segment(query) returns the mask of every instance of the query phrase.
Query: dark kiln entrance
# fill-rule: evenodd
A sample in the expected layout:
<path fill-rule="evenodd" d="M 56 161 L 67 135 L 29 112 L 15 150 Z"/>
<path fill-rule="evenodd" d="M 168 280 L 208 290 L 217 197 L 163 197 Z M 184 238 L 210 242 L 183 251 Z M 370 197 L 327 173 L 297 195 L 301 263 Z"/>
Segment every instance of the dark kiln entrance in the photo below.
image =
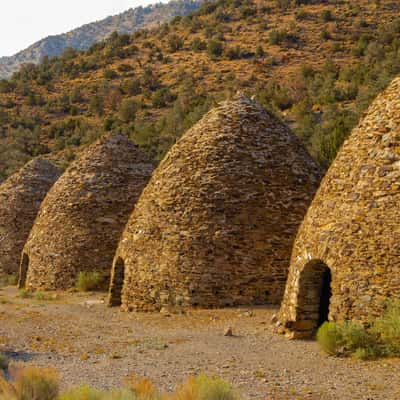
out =
<path fill-rule="evenodd" d="M 125 273 L 125 265 L 123 260 L 120 256 L 115 262 L 111 276 L 108 305 L 111 306 L 117 306 L 121 305 L 122 300 L 121 298 L 124 281 Z"/>
<path fill-rule="evenodd" d="M 332 295 L 331 284 L 332 278 L 330 269 L 326 264 L 319 260 L 313 260 L 307 264 L 301 273 L 299 285 L 297 316 L 297 321 L 302 321 L 304 326 L 308 326 L 310 330 L 315 331 L 323 322 L 328 321 L 330 301 Z"/>
<path fill-rule="evenodd" d="M 28 269 L 29 267 L 29 257 L 27 254 L 23 253 L 20 266 L 20 270 L 19 277 L 18 286 L 20 289 L 25 288 L 26 281 Z"/>

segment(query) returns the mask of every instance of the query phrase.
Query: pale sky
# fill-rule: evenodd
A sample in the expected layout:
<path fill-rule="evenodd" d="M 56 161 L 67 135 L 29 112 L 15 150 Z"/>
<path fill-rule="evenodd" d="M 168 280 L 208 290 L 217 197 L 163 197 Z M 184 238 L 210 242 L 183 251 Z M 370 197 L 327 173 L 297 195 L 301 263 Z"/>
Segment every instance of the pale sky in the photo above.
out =
<path fill-rule="evenodd" d="M 143 5 L 143 6 L 159 2 L 159 0 L 0 0 L 0 57 L 12 55 L 25 48 L 37 41 L 47 36 L 67 32 L 84 24 L 96 21 L 111 15 L 117 14 L 131 8 Z"/>

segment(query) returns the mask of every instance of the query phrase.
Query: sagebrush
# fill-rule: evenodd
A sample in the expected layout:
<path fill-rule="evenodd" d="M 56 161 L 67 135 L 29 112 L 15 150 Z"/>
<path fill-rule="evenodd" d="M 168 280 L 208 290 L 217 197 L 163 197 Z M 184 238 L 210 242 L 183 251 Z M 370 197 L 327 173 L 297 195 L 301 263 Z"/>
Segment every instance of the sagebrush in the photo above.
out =
<path fill-rule="evenodd" d="M 400 301 L 394 301 L 387 304 L 385 313 L 379 318 L 371 319 L 364 324 L 358 322 L 346 321 L 340 323 L 330 322 L 325 322 L 319 329 L 317 333 L 317 340 L 322 350 L 331 355 L 342 356 L 352 356 L 362 359 L 372 359 L 380 357 L 400 357 Z"/>

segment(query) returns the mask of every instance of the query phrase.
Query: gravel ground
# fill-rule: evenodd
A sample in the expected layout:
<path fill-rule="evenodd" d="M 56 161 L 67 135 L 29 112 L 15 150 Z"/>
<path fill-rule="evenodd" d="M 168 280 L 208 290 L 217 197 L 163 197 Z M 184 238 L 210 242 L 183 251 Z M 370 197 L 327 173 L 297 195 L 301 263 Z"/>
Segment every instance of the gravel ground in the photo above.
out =
<path fill-rule="evenodd" d="M 270 319 L 277 309 L 271 308 L 251 308 L 189 311 L 184 314 L 147 314 L 125 313 L 106 307 L 103 302 L 105 294 L 59 293 L 50 296 L 52 300 L 20 299 L 16 288 L 3 288 L 0 292 L 0 351 L 6 352 L 12 361 L 11 365 L 28 364 L 58 368 L 65 387 L 85 382 L 97 387 L 106 388 L 122 385 L 125 378 L 132 375 L 150 377 L 157 386 L 166 391 L 171 390 L 189 376 L 202 372 L 223 377 L 238 388 L 244 399 L 282 399 L 343 400 L 348 399 L 379 400 L 400 399 L 400 359 L 367 362 L 329 357 L 323 355 L 314 341 L 290 341 L 271 332 Z M 224 331 L 231 326 L 234 336 L 224 336 Z"/>

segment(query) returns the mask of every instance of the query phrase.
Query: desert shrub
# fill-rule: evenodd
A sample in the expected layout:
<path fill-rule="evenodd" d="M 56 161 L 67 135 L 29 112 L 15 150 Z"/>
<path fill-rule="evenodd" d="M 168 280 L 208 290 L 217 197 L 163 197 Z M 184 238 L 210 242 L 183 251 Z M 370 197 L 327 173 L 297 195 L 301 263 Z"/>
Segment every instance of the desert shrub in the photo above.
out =
<path fill-rule="evenodd" d="M 201 373 L 197 378 L 189 378 L 185 384 L 181 385 L 171 397 L 171 400 L 222 400 L 239 400 L 239 396 L 233 389 L 230 384 L 219 378 L 213 378 Z"/>
<path fill-rule="evenodd" d="M 317 340 L 322 350 L 331 355 L 350 355 L 355 352 L 360 353 L 362 349 L 366 350 L 370 348 L 371 341 L 367 332 L 361 324 L 349 321 L 342 322 L 344 323 L 326 322 L 319 328 L 317 335 Z"/>
<path fill-rule="evenodd" d="M 110 80 L 115 79 L 118 75 L 115 70 L 107 69 L 105 70 L 103 75 L 105 79 Z"/>
<path fill-rule="evenodd" d="M 367 329 L 360 323 L 350 321 L 346 321 L 342 323 L 327 322 L 322 325 L 318 331 L 317 335 L 317 339 L 320 346 L 325 352 L 331 355 L 341 355 L 348 356 L 352 355 L 356 357 L 364 359 L 371 358 L 375 358 L 381 355 L 381 351 L 380 346 L 377 340 L 377 336 Z"/>
<path fill-rule="evenodd" d="M 135 120 L 136 114 L 138 109 L 138 105 L 137 101 L 133 98 L 127 98 L 129 99 L 124 99 L 121 104 L 119 110 L 119 114 L 122 121 L 127 123 Z"/>
<path fill-rule="evenodd" d="M 366 359 L 370 359 L 378 357 L 381 355 L 381 348 L 376 335 L 361 324 L 355 322 L 347 321 L 339 326 L 343 343 L 343 351 L 345 355 L 352 355 L 359 358 Z"/>
<path fill-rule="evenodd" d="M 86 292 L 98 289 L 101 279 L 99 272 L 80 271 L 78 275 L 76 287 L 80 291 Z"/>
<path fill-rule="evenodd" d="M 382 345 L 382 349 L 385 354 L 392 357 L 400 357 L 400 301 L 395 302 L 390 302 L 387 307 L 385 314 L 381 317 L 375 320 L 373 325 L 372 330 L 376 335 L 379 335 L 379 338 Z"/>
<path fill-rule="evenodd" d="M 13 274 L 0 274 L 0 287 L 9 286 L 15 286 L 17 283 L 18 278 L 17 275 Z"/>
<path fill-rule="evenodd" d="M 321 39 L 323 40 L 327 40 L 331 39 L 331 34 L 325 29 L 324 28 L 321 32 Z"/>
<path fill-rule="evenodd" d="M 91 112 L 99 116 L 102 116 L 104 113 L 104 106 L 105 108 L 104 101 L 104 96 L 98 93 L 96 93 L 91 99 L 90 101 L 89 108 Z"/>
<path fill-rule="evenodd" d="M 380 357 L 398 357 L 400 354 L 400 301 L 389 303 L 385 312 L 380 318 L 372 319 L 366 326 L 356 322 L 346 321 L 341 323 L 325 322 L 319 329 L 317 333 L 317 340 L 322 350 L 331 355 L 337 355 L 352 356 L 362 359 L 374 359 Z"/>
<path fill-rule="evenodd" d="M 160 108 L 167 106 L 167 103 L 174 101 L 177 97 L 173 95 L 169 89 L 170 88 L 162 88 L 157 90 L 156 90 L 153 95 L 152 102 L 153 107 Z"/>
<path fill-rule="evenodd" d="M 310 13 L 302 9 L 301 9 L 295 13 L 295 16 L 296 20 L 305 20 L 310 17 Z"/>
<path fill-rule="evenodd" d="M 104 400 L 104 393 L 98 390 L 94 389 L 89 386 L 85 385 L 84 385 L 77 387 L 70 390 L 60 395 L 58 400 Z"/>
<path fill-rule="evenodd" d="M 257 8 L 249 6 L 243 5 L 245 6 L 240 7 L 240 10 L 243 17 L 246 18 L 251 17 L 257 14 Z"/>
<path fill-rule="evenodd" d="M 207 47 L 207 43 L 199 38 L 196 38 L 191 42 L 190 47 L 192 51 L 198 52 L 206 49 Z"/>
<path fill-rule="evenodd" d="M 261 103 L 267 108 L 271 108 L 271 104 L 275 108 L 280 110 L 284 110 L 289 108 L 293 105 L 293 101 L 287 88 L 275 82 L 269 82 L 266 86 L 262 87 L 261 85 L 258 91 L 258 98 Z"/>
<path fill-rule="evenodd" d="M 265 56 L 265 52 L 262 46 L 263 45 L 258 45 L 256 51 L 256 57 L 259 58 L 263 58 Z"/>
<path fill-rule="evenodd" d="M 148 67 L 147 67 L 144 72 L 143 76 L 142 77 L 142 85 L 152 91 L 156 90 L 161 87 L 161 84 L 158 78 L 155 74 L 152 68 Z"/>
<path fill-rule="evenodd" d="M 238 400 L 238 396 L 233 389 L 230 384 L 226 382 L 219 378 L 212 378 L 203 374 L 195 379 L 195 386 L 197 390 L 198 394 L 198 400 Z"/>
<path fill-rule="evenodd" d="M 343 339 L 339 328 L 337 324 L 333 322 L 326 322 L 322 324 L 317 333 L 317 340 L 322 350 L 328 354 L 333 355 L 337 355 Z"/>
<path fill-rule="evenodd" d="M 36 291 L 34 295 L 35 300 L 41 301 L 48 300 L 49 298 L 44 292 L 40 291 Z"/>
<path fill-rule="evenodd" d="M 207 50 L 208 54 L 212 57 L 218 57 L 222 55 L 223 51 L 223 43 L 219 40 L 215 39 L 211 39 L 213 40 L 210 40 L 207 46 Z"/>
<path fill-rule="evenodd" d="M 174 393 L 166 395 L 160 393 L 153 385 L 149 379 L 143 379 L 132 377 L 127 380 L 125 388 L 108 391 L 104 391 L 93 388 L 87 385 L 83 385 L 70 389 L 63 393 L 59 394 L 59 386 L 58 375 L 54 370 L 48 369 L 42 369 L 34 367 L 20 369 L 12 376 L 12 381 L 7 381 L 0 374 L 0 400 L 163 400 L 240 400 L 239 396 L 234 390 L 231 385 L 219 378 L 212 377 L 202 374 L 195 378 L 189 378 L 186 383 L 177 388 Z"/>
<path fill-rule="evenodd" d="M 135 79 L 128 79 L 130 80 L 126 80 L 122 83 L 122 87 L 121 87 L 124 93 L 130 95 L 134 96 L 140 94 L 141 92 L 141 84 L 139 80 Z"/>
<path fill-rule="evenodd" d="M 32 298 L 32 293 L 27 290 L 28 289 L 23 288 L 19 290 L 18 296 L 23 299 L 30 298 Z"/>
<path fill-rule="evenodd" d="M 242 52 L 242 51 L 239 45 L 234 46 L 236 47 L 232 47 L 226 50 L 225 52 L 226 56 L 229 60 L 233 60 L 241 58 Z"/>
<path fill-rule="evenodd" d="M 148 378 L 143 378 L 131 377 L 127 382 L 127 388 L 135 395 L 138 400 L 155 400 L 160 398 L 160 394 Z"/>
<path fill-rule="evenodd" d="M 322 19 L 324 22 L 328 22 L 333 20 L 333 16 L 331 11 L 326 9 L 324 10 L 323 10 L 321 15 Z"/>
<path fill-rule="evenodd" d="M 275 3 L 278 8 L 282 10 L 286 10 L 291 6 L 292 2 L 291 0 L 275 0 Z"/>
<path fill-rule="evenodd" d="M 298 41 L 298 37 L 292 33 L 290 33 L 285 29 L 277 30 L 279 29 L 273 29 L 269 34 L 269 43 L 272 45 L 279 45 L 284 43 L 285 42 L 287 44 L 291 43 L 295 43 Z"/>
<path fill-rule="evenodd" d="M 101 399 L 104 400 L 140 400 L 135 393 L 128 389 L 123 389 L 119 390 L 115 390 L 109 393 L 105 393 L 103 398 Z M 146 398 L 148 399 L 142 399 L 145 400 L 154 400 L 150 398 Z"/>
<path fill-rule="evenodd" d="M 225 22 L 229 22 L 230 20 L 230 15 L 222 10 L 218 10 L 215 14 L 215 19 L 217 23 L 219 22 L 223 23 Z"/>
<path fill-rule="evenodd" d="M 58 376 L 54 370 L 48 369 L 41 369 L 33 367 L 28 367 L 18 371 L 14 379 L 14 384 L 16 396 L 16 400 L 56 400 L 59 392 Z"/>
<path fill-rule="evenodd" d="M 16 87 L 15 83 L 12 82 L 5 79 L 1 79 L 0 82 L 0 93 L 11 93 Z"/>
<path fill-rule="evenodd" d="M 6 370 L 8 367 L 9 362 L 7 357 L 4 354 L 0 353 L 0 370 Z"/>
<path fill-rule="evenodd" d="M 169 36 L 168 41 L 169 51 L 173 53 L 181 49 L 182 49 L 184 42 L 182 38 L 175 34 L 171 34 L 173 35 Z"/>

